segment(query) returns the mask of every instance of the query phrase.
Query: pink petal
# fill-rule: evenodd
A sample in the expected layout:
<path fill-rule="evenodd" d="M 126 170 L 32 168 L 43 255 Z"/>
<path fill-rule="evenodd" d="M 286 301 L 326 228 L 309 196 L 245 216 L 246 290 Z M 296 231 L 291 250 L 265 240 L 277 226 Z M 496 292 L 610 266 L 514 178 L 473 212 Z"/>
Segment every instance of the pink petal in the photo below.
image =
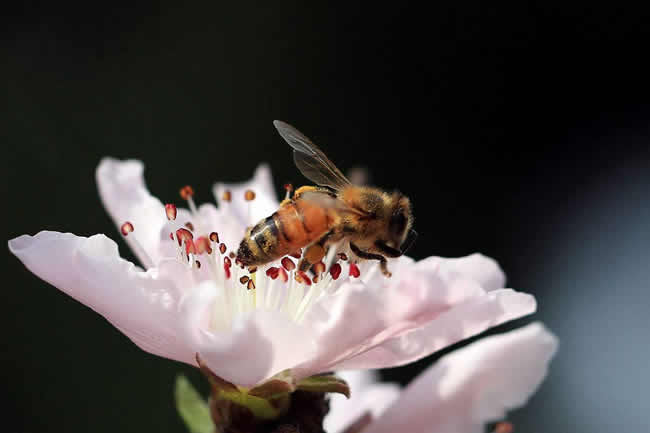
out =
<path fill-rule="evenodd" d="M 488 337 L 444 357 L 414 380 L 404 391 L 398 401 L 366 429 L 364 433 L 392 433 L 398 431 L 407 431 L 411 433 L 478 433 L 483 431 L 486 422 L 502 419 L 508 410 L 522 406 L 538 387 L 547 373 L 547 367 L 557 348 L 557 339 L 540 324 L 534 323 L 523 328 L 496 336 Z"/>
<path fill-rule="evenodd" d="M 351 390 L 350 400 L 339 394 L 330 394 L 330 410 L 324 421 L 325 430 L 332 433 L 343 432 L 346 427 L 357 420 L 366 413 L 370 413 L 375 419 L 379 416 L 391 405 L 396 401 L 400 393 L 400 388 L 397 384 L 381 383 L 375 371 L 362 371 L 355 371 L 337 372 L 336 375 L 344 379 L 348 384 Z"/>
<path fill-rule="evenodd" d="M 120 258 L 116 244 L 103 235 L 95 235 L 89 238 L 79 237 L 72 234 L 43 231 L 34 236 L 23 235 L 9 241 L 9 249 L 36 275 L 102 315 L 145 351 L 161 356 L 193 364 L 193 353 L 177 325 L 180 321 L 178 307 L 181 294 L 176 285 L 165 273 L 175 273 L 173 269 L 163 270 L 155 269 L 145 272 L 131 263 Z"/>
<path fill-rule="evenodd" d="M 231 332 L 217 333 L 203 332 L 198 351 L 205 362 L 219 377 L 243 386 L 253 386 L 273 376 L 302 362 L 312 356 L 316 349 L 316 344 L 308 330 L 275 311 L 257 310 L 251 313 L 237 318 Z"/>
<path fill-rule="evenodd" d="M 161 230 L 167 221 L 164 205 L 156 198 L 151 195 L 147 189 L 143 176 L 144 167 L 141 161 L 133 160 L 123 161 L 111 158 L 103 158 L 96 170 L 96 179 L 100 197 L 104 206 L 118 228 L 126 221 L 130 221 L 136 229 L 125 239 L 146 269 L 155 265 L 163 256 L 160 251 L 161 237 Z M 136 238 L 144 249 L 143 253 L 134 242 Z"/>
<path fill-rule="evenodd" d="M 257 168 L 251 181 L 240 183 L 218 183 L 214 185 L 213 192 L 219 205 L 219 210 L 224 211 L 227 216 L 233 219 L 243 227 L 251 226 L 263 218 L 269 216 L 278 209 L 279 203 L 277 200 L 269 166 L 265 164 L 261 164 Z M 245 191 L 250 189 L 255 192 L 256 197 L 253 201 L 249 202 L 244 199 Z M 231 191 L 232 202 L 225 202 L 222 200 L 223 194 L 227 190 Z"/>
<path fill-rule="evenodd" d="M 300 377 L 330 370 L 391 367 L 414 361 L 465 338 L 475 335 L 495 325 L 534 312 L 535 302 L 532 296 L 504 289 L 488 292 L 478 283 L 486 281 L 492 284 L 501 273 L 497 266 L 482 256 L 474 255 L 466 258 L 454 259 L 430 258 L 414 263 L 406 259 L 392 262 L 396 271 L 391 279 L 383 278 L 369 288 L 358 282 L 344 284 L 336 295 L 319 301 L 304 322 L 314 327 L 319 337 L 319 352 L 316 358 L 294 369 Z M 375 277 L 369 277 L 368 284 L 377 281 Z"/>

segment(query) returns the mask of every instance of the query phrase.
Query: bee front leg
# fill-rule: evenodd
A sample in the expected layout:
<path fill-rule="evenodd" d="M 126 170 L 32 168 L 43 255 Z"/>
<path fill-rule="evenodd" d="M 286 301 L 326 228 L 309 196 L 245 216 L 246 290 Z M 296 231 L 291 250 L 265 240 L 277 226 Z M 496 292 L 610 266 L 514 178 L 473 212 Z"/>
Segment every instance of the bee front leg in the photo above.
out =
<path fill-rule="evenodd" d="M 350 247 L 354 254 L 363 259 L 374 260 L 380 261 L 380 268 L 382 272 L 385 276 L 389 278 L 393 275 L 391 273 L 387 267 L 387 261 L 385 257 L 379 254 L 370 253 L 370 252 L 362 250 L 357 246 L 354 243 L 350 242 Z"/>
<path fill-rule="evenodd" d="M 393 258 L 399 257 L 403 255 L 403 252 L 395 248 L 388 246 L 385 242 L 378 240 L 375 243 L 375 247 L 381 251 L 385 256 Z"/>

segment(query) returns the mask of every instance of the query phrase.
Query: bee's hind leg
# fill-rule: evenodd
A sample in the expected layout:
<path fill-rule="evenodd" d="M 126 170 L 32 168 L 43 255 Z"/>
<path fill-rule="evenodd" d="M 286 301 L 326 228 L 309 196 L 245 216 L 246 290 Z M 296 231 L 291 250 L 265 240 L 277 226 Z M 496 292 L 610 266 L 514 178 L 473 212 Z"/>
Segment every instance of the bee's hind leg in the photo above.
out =
<path fill-rule="evenodd" d="M 298 265 L 298 270 L 305 272 L 309 270 L 313 265 L 321 261 L 327 252 L 327 245 L 334 231 L 330 230 L 323 235 L 317 240 L 312 243 L 305 249 L 304 254 Z"/>
<path fill-rule="evenodd" d="M 380 263 L 380 268 L 382 272 L 385 276 L 389 278 L 393 275 L 390 272 L 387 267 L 387 261 L 385 257 L 379 254 L 376 254 L 361 250 L 358 246 L 351 242 L 350 243 L 350 247 L 353 253 L 359 257 L 363 259 L 374 260 L 378 260 Z"/>

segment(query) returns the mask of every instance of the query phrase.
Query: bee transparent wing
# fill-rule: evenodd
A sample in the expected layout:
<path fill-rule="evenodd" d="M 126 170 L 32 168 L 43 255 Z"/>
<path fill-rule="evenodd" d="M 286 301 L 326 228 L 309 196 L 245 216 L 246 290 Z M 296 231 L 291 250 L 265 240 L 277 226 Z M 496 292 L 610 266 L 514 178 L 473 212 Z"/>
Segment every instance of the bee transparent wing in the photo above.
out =
<path fill-rule="evenodd" d="M 359 209 L 353 208 L 348 205 L 343 201 L 324 192 L 314 191 L 307 191 L 300 194 L 300 199 L 307 201 L 323 208 L 335 209 L 339 212 L 356 214 L 361 217 L 366 217 L 367 213 Z"/>
<path fill-rule="evenodd" d="M 309 179 L 317 185 L 329 187 L 335 190 L 339 190 L 351 184 L 351 183 L 342 173 L 313 142 L 289 124 L 281 121 L 275 120 L 274 125 L 280 134 L 284 139 L 294 150 L 294 162 L 304 176 Z"/>

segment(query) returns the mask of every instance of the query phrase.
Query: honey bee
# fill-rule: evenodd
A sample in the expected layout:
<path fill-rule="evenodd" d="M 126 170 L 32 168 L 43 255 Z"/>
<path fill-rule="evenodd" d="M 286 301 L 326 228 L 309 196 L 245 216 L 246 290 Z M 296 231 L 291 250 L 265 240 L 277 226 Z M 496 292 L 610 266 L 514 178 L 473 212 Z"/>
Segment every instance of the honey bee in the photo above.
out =
<path fill-rule="evenodd" d="M 277 120 L 273 123 L 279 133 L 293 149 L 293 158 L 297 167 L 305 177 L 314 182 L 317 186 L 303 186 L 297 189 L 292 197 L 287 197 L 280 205 L 277 211 L 248 229 L 238 249 L 237 258 L 242 266 L 252 267 L 265 264 L 288 254 L 294 254 L 306 246 L 298 266 L 299 271 L 306 271 L 324 258 L 330 246 L 342 241 L 349 243 L 350 250 L 360 259 L 379 261 L 382 273 L 388 277 L 392 276 L 387 267 L 387 257 L 398 257 L 404 254 L 418 235 L 411 227 L 413 223 L 410 200 L 399 192 L 387 192 L 377 188 L 352 184 L 313 142 L 289 124 Z"/>

